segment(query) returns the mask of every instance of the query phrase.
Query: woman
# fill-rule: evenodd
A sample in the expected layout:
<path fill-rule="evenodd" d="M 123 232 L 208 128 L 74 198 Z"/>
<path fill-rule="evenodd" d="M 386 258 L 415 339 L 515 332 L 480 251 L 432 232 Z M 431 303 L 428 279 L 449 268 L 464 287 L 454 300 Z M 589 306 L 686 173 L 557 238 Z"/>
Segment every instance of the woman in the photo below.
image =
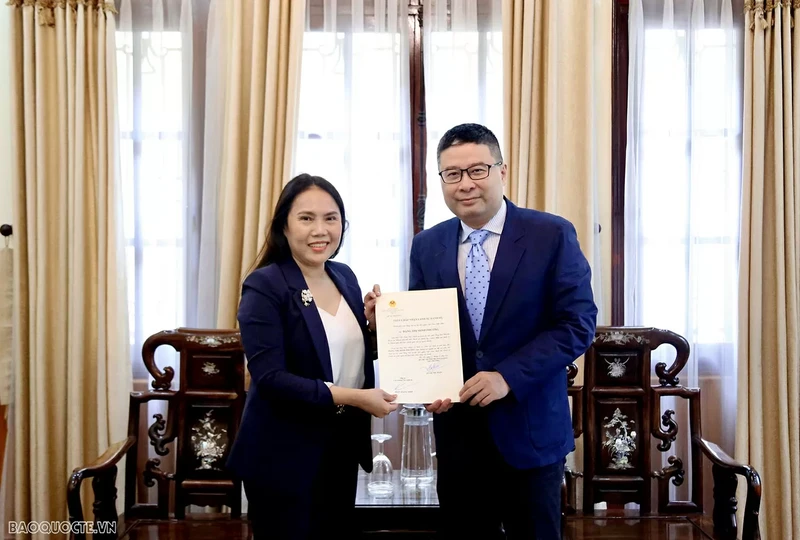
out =
<path fill-rule="evenodd" d="M 359 285 L 353 271 L 345 264 L 329 261 L 338 253 L 345 230 L 345 211 L 339 192 L 324 178 L 302 174 L 288 182 L 278 200 L 258 266 L 244 281 L 238 317 L 251 383 L 239 432 L 228 459 L 228 466 L 242 479 L 248 500 L 248 512 L 255 538 L 326 538 L 351 526 L 359 464 L 370 472 L 372 460 L 370 415 L 382 418 L 397 408 L 396 397 L 374 388 L 373 353 Z"/>

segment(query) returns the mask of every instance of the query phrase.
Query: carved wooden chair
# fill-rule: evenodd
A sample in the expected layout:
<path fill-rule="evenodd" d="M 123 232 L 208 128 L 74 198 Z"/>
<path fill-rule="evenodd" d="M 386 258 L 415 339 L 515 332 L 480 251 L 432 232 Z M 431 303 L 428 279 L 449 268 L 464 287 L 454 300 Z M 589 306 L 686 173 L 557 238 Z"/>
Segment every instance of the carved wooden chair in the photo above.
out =
<path fill-rule="evenodd" d="M 577 481 L 581 478 L 583 491 L 583 515 L 592 514 L 596 503 L 604 502 L 616 505 L 637 503 L 643 516 L 685 516 L 702 529 L 717 538 L 736 538 L 738 533 L 736 489 L 740 475 L 748 487 L 741 538 L 750 539 L 759 538 L 758 518 L 761 494 L 760 475 L 749 465 L 737 463 L 714 443 L 704 439 L 701 426 L 700 389 L 681 387 L 679 375 L 689 359 L 689 345 L 683 337 L 672 332 L 653 328 L 598 327 L 593 345 L 584 357 L 584 386 L 574 385 L 578 370 L 573 364 L 568 370 L 568 393 L 572 397 L 574 438 L 582 436 L 583 472 L 567 470 L 562 488 L 564 517 L 576 514 Z M 658 451 L 666 453 L 670 451 L 680 432 L 673 409 L 661 413 L 661 397 L 673 396 L 688 401 L 691 457 L 670 454 L 667 467 L 654 471 L 650 467 L 651 446 L 655 444 Z M 714 507 L 711 520 L 703 518 L 703 456 L 713 463 Z M 672 364 L 658 363 L 655 367 L 658 385 L 651 385 L 651 352 L 663 344 L 670 344 L 676 349 L 676 356 Z M 679 487 L 685 480 L 687 468 L 692 478 L 691 498 L 687 501 L 670 501 L 669 482 Z M 651 496 L 651 484 L 657 482 L 657 496 L 655 502 Z"/>
<path fill-rule="evenodd" d="M 154 334 L 143 344 L 143 362 L 154 379 L 151 390 L 131 393 L 127 438 L 116 443 L 92 464 L 74 470 L 68 483 L 68 511 L 71 522 L 85 521 L 79 492 L 83 481 L 91 477 L 95 500 L 93 507 L 95 521 L 118 521 L 115 483 L 119 461 L 125 458 L 124 513 L 117 526 L 116 537 L 137 520 L 184 519 L 188 505 L 230 507 L 230 518 L 239 518 L 241 511 L 241 484 L 225 471 L 224 463 L 237 432 L 244 406 L 244 356 L 238 331 L 179 329 Z M 174 370 L 169 366 L 162 370 L 155 363 L 156 348 L 167 344 L 179 353 L 179 389 L 173 387 Z M 167 419 L 156 413 L 144 439 L 139 436 L 141 408 L 151 402 L 163 402 L 167 408 Z M 174 472 L 162 471 L 160 458 L 148 459 L 141 469 L 136 458 L 141 454 L 146 455 L 147 446 L 152 446 L 158 456 L 167 456 L 172 450 L 174 454 Z M 141 504 L 137 492 L 157 485 L 157 504 Z"/>
<path fill-rule="evenodd" d="M 716 538 L 735 538 L 738 531 L 735 493 L 740 475 L 748 487 L 741 538 L 747 540 L 759 538 L 758 519 L 761 492 L 760 477 L 752 467 L 737 463 L 716 445 L 702 437 L 699 389 L 681 387 L 678 376 L 688 361 L 689 346 L 685 339 L 671 332 L 650 328 L 600 327 L 585 359 L 584 386 L 574 384 L 579 370 L 573 365 L 568 370 L 568 392 L 572 399 L 574 437 L 582 437 L 583 471 L 567 470 L 562 488 L 563 515 L 565 522 L 592 516 L 595 503 L 606 502 L 615 506 L 630 502 L 639 504 L 641 517 L 685 519 Z M 143 361 L 154 379 L 152 390 L 131 393 L 128 434 L 90 465 L 75 469 L 68 483 L 68 513 L 72 522 L 85 521 L 79 493 L 83 480 L 91 478 L 95 497 L 94 521 L 117 521 L 115 481 L 118 463 L 125 458 L 124 512 L 113 538 L 143 522 L 184 519 L 188 505 L 230 507 L 226 520 L 233 528 L 220 534 L 238 538 L 247 536 L 247 527 L 239 518 L 241 513 L 241 487 L 222 467 L 237 432 L 245 400 L 244 355 L 238 331 L 180 329 L 158 333 L 147 340 L 143 348 Z M 653 471 L 649 462 L 653 443 L 660 452 L 670 452 L 681 431 L 671 409 L 661 415 L 661 398 L 668 396 L 688 400 L 691 456 L 670 455 L 667 467 Z M 155 363 L 155 350 L 162 345 L 169 345 L 180 353 L 180 388 L 173 389 L 174 370 L 160 370 Z M 703 512 L 703 455 L 713 463 L 714 507 L 710 520 Z M 403 530 L 427 530 L 430 519 L 421 518 L 430 508 L 400 508 L 392 510 L 402 514 Z M 141 406 L 156 400 L 167 404 L 167 420 L 157 413 L 144 438 L 139 432 Z M 656 364 L 657 385 L 651 385 L 651 352 L 664 343 L 673 345 L 677 353 L 672 365 Z M 668 484 L 682 485 L 688 474 L 693 478 L 690 501 L 670 501 Z M 175 467 L 162 467 L 160 459 L 145 459 L 148 445 L 160 456 L 175 457 Z M 157 485 L 157 504 L 139 503 L 141 490 Z M 583 485 L 582 512 L 577 511 L 578 481 Z M 171 530 L 170 537 L 192 537 L 191 532 L 177 533 Z M 651 482 L 657 482 L 657 497 L 651 497 Z"/>

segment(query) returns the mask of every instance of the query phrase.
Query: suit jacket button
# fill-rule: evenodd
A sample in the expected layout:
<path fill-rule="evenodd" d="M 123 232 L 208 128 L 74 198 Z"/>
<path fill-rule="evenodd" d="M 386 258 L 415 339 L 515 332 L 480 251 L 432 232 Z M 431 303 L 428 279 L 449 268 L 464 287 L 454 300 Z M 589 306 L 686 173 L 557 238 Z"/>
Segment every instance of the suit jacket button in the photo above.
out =
<path fill-rule="evenodd" d="M 476 358 L 480 359 L 483 358 L 484 354 L 483 352 L 479 350 L 479 351 L 476 352 Z"/>

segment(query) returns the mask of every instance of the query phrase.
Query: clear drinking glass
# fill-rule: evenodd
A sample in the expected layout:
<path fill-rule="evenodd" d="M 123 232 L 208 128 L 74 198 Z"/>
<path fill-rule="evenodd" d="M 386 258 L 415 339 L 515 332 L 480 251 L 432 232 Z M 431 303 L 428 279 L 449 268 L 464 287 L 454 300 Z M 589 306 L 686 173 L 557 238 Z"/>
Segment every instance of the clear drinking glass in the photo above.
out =
<path fill-rule="evenodd" d="M 374 434 L 370 437 L 378 443 L 378 453 L 373 459 L 373 469 L 369 476 L 368 491 L 371 496 L 383 497 L 392 495 L 394 487 L 393 480 L 393 467 L 390 460 L 383 452 L 383 443 L 391 439 L 391 435 L 387 434 Z"/>

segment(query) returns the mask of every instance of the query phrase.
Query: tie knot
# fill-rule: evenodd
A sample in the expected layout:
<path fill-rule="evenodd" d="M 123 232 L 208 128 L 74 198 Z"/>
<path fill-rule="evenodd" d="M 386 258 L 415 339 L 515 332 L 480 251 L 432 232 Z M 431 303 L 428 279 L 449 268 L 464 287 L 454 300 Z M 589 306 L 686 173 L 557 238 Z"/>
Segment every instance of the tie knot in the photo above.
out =
<path fill-rule="evenodd" d="M 480 230 L 476 230 L 470 233 L 468 237 L 473 245 L 481 245 L 488 235 L 489 231 L 481 229 Z"/>

